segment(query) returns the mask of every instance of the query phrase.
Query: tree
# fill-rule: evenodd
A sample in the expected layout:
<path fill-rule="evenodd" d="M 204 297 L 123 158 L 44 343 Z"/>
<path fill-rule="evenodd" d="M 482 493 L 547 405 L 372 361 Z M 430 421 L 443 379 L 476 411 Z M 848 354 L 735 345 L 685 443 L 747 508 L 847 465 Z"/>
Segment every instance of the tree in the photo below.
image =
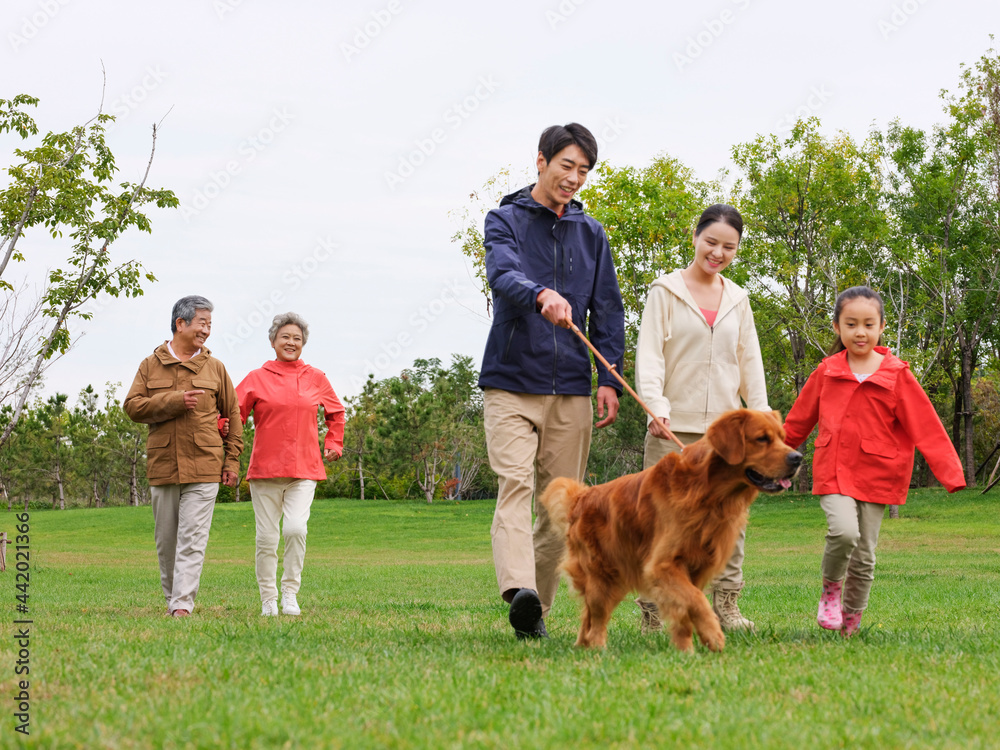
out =
<path fill-rule="evenodd" d="M 65 509 L 67 484 L 72 446 L 67 440 L 69 416 L 66 404 L 68 398 L 66 394 L 57 393 L 45 401 L 36 401 L 34 408 L 27 412 L 28 419 L 22 431 L 21 475 L 25 477 L 24 488 L 26 493 L 43 492 L 51 495 L 53 508 Z"/>
<path fill-rule="evenodd" d="M 344 444 L 344 457 L 352 456 L 359 485 L 360 500 L 366 500 L 366 471 L 369 471 L 368 461 L 373 451 L 373 441 L 377 434 L 378 414 L 381 387 L 379 382 L 375 381 L 374 374 L 369 374 L 361 393 L 354 397 L 346 399 L 346 414 Z"/>
<path fill-rule="evenodd" d="M 32 362 L 17 382 L 15 407 L 0 433 L 0 448 L 8 440 L 21 415 L 32 388 L 44 366 L 55 353 L 64 353 L 71 344 L 67 321 L 72 317 L 90 318 L 83 305 L 103 294 L 131 297 L 142 295 L 142 279 L 155 280 L 135 259 L 114 264 L 108 248 L 130 227 L 150 232 L 150 221 L 137 208 L 152 203 L 159 207 L 174 207 L 179 203 L 171 191 L 145 187 L 155 151 L 157 128 L 153 127 L 151 153 L 141 182 L 112 184 L 117 169 L 113 155 L 105 141 L 105 126 L 115 118 L 100 112 L 88 122 L 65 133 L 48 132 L 34 148 L 14 149 L 14 156 L 21 161 L 6 169 L 11 182 L 0 193 L 0 287 L 9 295 L 16 290 L 4 277 L 10 261 L 25 260 L 18 243 L 31 229 L 46 230 L 55 241 L 69 235 L 70 249 L 64 265 L 49 272 L 41 296 L 41 312 L 47 321 L 40 344 L 29 337 L 19 345 L 30 347 Z M 39 102 L 35 97 L 19 95 L 10 100 L 0 100 L 0 132 L 16 132 L 24 141 L 38 134 L 38 127 L 24 109 Z"/>
<path fill-rule="evenodd" d="M 33 343 L 39 339 L 44 329 L 42 314 L 43 307 L 41 297 L 29 301 L 28 285 L 25 283 L 14 289 L 4 290 L 4 296 L 0 304 L 0 404 L 5 404 L 24 387 L 24 375 L 30 368 L 34 354 Z M 40 382 L 41 370 L 35 384 Z M 0 424 L 6 424 L 8 420 L 4 419 Z"/>
<path fill-rule="evenodd" d="M 441 401 L 442 409 L 451 414 L 450 448 L 455 471 L 452 487 L 453 499 L 467 496 L 476 487 L 481 475 L 492 475 L 488 465 L 488 458 L 485 440 L 483 394 L 478 385 L 478 373 L 473 367 L 473 360 L 470 356 L 452 355 L 452 365 L 435 384 L 435 391 Z"/>
<path fill-rule="evenodd" d="M 416 359 L 412 369 L 404 370 L 402 374 L 388 383 L 387 399 L 381 410 L 378 429 L 382 458 L 398 473 L 411 473 L 429 505 L 432 501 L 438 484 L 445 480 L 448 454 L 448 434 L 450 426 L 433 390 L 434 383 L 443 375 L 438 358 L 428 360 Z"/>
<path fill-rule="evenodd" d="M 691 238 L 697 219 L 713 195 L 719 193 L 719 184 L 698 181 L 691 170 L 675 159 L 665 154 L 656 157 L 648 166 L 641 168 L 628 167 L 616 168 L 604 161 L 599 165 L 595 175 L 580 194 L 588 213 L 604 225 L 612 253 L 625 307 L 629 347 L 633 348 L 650 284 L 661 275 L 688 264 L 691 254 Z"/>
<path fill-rule="evenodd" d="M 99 398 L 92 386 L 88 385 L 80 392 L 76 408 L 69 413 L 67 430 L 74 460 L 75 470 L 87 484 L 88 506 L 102 507 L 102 494 L 106 497 L 111 485 L 112 464 L 104 453 L 101 443 L 106 431 L 104 420 L 105 415 L 99 408 Z"/>
<path fill-rule="evenodd" d="M 7 511 L 11 510 L 15 499 L 18 494 L 19 479 L 25 465 L 23 458 L 22 442 L 19 433 L 15 431 L 6 445 L 0 449 L 0 492 L 7 504 Z M 3 404 L 0 408 L 0 420 L 7 421 L 13 412 L 13 407 Z M 28 511 L 28 499 L 27 494 L 22 494 L 24 509 Z"/>
<path fill-rule="evenodd" d="M 831 318 L 834 298 L 842 288 L 867 282 L 880 273 L 880 259 L 887 228 L 880 198 L 879 150 L 874 142 L 858 144 L 842 132 L 832 139 L 820 135 L 818 119 L 798 122 L 784 141 L 771 134 L 733 148 L 733 159 L 744 175 L 735 186 L 735 200 L 745 219 L 745 233 L 733 275 L 749 289 L 764 355 L 770 371 L 779 367 L 780 376 L 771 378 L 773 391 L 779 382 L 787 383 L 790 393 L 797 393 L 832 341 Z"/>
<path fill-rule="evenodd" d="M 450 215 L 460 223 L 460 227 L 451 238 L 453 242 L 459 243 L 462 253 L 471 261 L 474 274 L 480 285 L 480 289 L 485 298 L 487 315 L 491 314 L 492 298 L 486 272 L 483 227 L 485 215 L 491 210 L 498 207 L 503 197 L 515 191 L 512 180 L 517 175 L 512 175 L 512 169 L 509 164 L 487 180 L 482 187 L 483 195 L 476 191 L 470 193 L 470 206 L 452 211 Z M 531 173 L 526 171 L 519 181 L 522 186 L 531 183 Z"/>
<path fill-rule="evenodd" d="M 108 382 L 106 389 L 106 404 L 103 416 L 103 423 L 105 430 L 101 443 L 102 453 L 114 467 L 114 476 L 125 483 L 127 490 L 127 503 L 133 507 L 145 503 L 147 486 L 145 479 L 145 457 L 147 430 L 145 426 L 132 421 L 125 413 L 116 395 L 121 384 Z"/>
<path fill-rule="evenodd" d="M 900 269 L 917 288 L 923 327 L 917 338 L 930 353 L 926 367 L 940 366 L 952 381 L 955 441 L 960 445 L 968 485 L 975 485 L 974 382 L 982 345 L 995 345 L 997 321 L 1000 316 L 1000 143 L 1000 58 L 992 49 L 972 66 L 964 66 L 958 93 L 941 92 L 950 121 L 928 133 L 893 122 L 884 138 L 889 157 L 888 198 L 899 226 L 898 237 L 889 247 Z"/>
<path fill-rule="evenodd" d="M 467 488 L 471 486 L 486 459 L 481 419 L 482 405 L 477 383 L 478 374 L 472 367 L 472 357 L 454 355 L 451 367 L 443 370 L 438 359 L 418 359 L 397 377 L 387 379 L 376 409 L 373 457 L 397 477 L 408 477 L 419 487 L 427 502 L 431 503 L 438 487 L 447 481 L 453 467 L 460 464 L 459 483 L 463 474 L 467 477 Z"/>

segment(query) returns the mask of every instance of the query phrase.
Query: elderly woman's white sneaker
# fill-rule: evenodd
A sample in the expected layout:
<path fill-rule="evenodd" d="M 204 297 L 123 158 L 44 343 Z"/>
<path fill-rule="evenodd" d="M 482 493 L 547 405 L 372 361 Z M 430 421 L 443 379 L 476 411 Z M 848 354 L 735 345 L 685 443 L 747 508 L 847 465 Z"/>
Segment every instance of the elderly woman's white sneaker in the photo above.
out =
<path fill-rule="evenodd" d="M 294 593 L 282 593 L 281 607 L 282 613 L 286 615 L 297 616 L 301 614 L 301 611 Z"/>
<path fill-rule="evenodd" d="M 278 608 L 276 600 L 263 601 L 261 615 L 264 616 L 279 616 Z"/>

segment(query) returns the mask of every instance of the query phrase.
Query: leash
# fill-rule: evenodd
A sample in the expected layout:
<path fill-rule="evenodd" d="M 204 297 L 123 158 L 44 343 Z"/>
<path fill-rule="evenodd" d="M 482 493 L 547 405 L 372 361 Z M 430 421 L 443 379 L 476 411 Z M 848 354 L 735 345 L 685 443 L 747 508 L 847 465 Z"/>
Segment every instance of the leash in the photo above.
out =
<path fill-rule="evenodd" d="M 570 323 L 571 330 L 576 333 L 592 352 L 595 356 L 621 384 L 627 391 L 639 404 L 643 409 L 654 421 L 659 421 L 656 416 L 629 385 L 617 370 L 615 365 L 610 364 L 592 344 L 589 340 L 574 323 Z M 683 450 L 685 446 L 669 428 L 661 424 L 664 428 L 672 440 Z"/>

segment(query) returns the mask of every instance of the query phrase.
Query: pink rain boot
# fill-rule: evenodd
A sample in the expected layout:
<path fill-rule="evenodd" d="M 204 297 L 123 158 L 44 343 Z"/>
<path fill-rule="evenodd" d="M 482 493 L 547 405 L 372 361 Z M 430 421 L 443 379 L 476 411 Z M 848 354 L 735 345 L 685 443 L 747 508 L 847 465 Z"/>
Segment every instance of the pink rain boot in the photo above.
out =
<path fill-rule="evenodd" d="M 842 618 L 841 636 L 848 638 L 858 632 L 863 612 L 852 613 L 844 612 Z"/>
<path fill-rule="evenodd" d="M 822 628 L 830 630 L 841 630 L 844 623 L 841 606 L 842 581 L 830 581 L 824 578 L 822 594 L 818 607 L 817 622 Z"/>

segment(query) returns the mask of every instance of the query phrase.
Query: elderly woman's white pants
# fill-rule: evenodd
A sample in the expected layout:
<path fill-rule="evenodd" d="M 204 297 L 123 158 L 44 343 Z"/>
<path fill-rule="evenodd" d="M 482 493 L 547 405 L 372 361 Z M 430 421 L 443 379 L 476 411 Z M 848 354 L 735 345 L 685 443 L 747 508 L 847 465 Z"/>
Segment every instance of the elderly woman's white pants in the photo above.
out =
<path fill-rule="evenodd" d="M 306 549 L 307 524 L 317 482 L 313 480 L 289 478 L 250 479 L 249 483 L 256 523 L 256 574 L 262 602 L 277 600 L 277 552 L 279 541 L 279 523 L 285 542 L 283 561 L 282 591 L 287 594 L 298 594 Z"/>

